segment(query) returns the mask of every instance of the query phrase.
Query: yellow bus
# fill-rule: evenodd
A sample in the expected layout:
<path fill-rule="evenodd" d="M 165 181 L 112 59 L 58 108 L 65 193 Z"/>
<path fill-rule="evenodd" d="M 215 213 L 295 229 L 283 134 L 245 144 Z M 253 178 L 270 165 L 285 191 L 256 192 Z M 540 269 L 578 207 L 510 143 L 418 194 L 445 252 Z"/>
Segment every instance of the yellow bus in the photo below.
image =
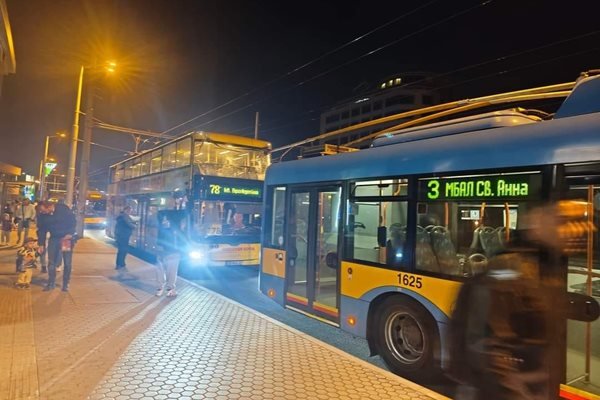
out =
<path fill-rule="evenodd" d="M 410 377 L 424 377 L 449 363 L 448 328 L 454 304 L 462 283 L 485 271 L 491 259 L 506 249 L 511 237 L 526 229 L 524 215 L 533 208 L 562 198 L 579 200 L 588 206 L 587 222 L 597 225 L 600 199 L 600 76 L 582 79 L 552 118 L 541 120 L 539 112 L 522 110 L 497 111 L 389 133 L 375 139 L 370 148 L 355 152 L 276 163 L 268 168 L 265 179 L 265 205 L 259 290 L 281 305 L 366 339 L 373 354 L 379 354 L 393 372 Z M 577 387 L 599 394 L 600 381 L 599 322 L 576 322 L 564 320 L 555 321 L 559 333 L 555 348 L 559 349 L 552 366 L 559 372 L 565 397 Z M 594 303 L 600 295 L 598 233 L 591 235 L 582 253 L 568 257 L 559 265 L 541 260 L 541 274 L 561 280 L 565 291 L 586 294 Z"/>
<path fill-rule="evenodd" d="M 185 252 L 183 268 L 191 273 L 196 268 L 204 266 L 243 265 L 258 265 L 260 254 L 260 235 L 264 171 L 270 162 L 271 143 L 265 141 L 222 133 L 192 132 L 111 166 L 109 191 L 107 236 L 113 237 L 116 218 L 124 206 L 131 206 L 133 219 L 138 225 L 130 240 L 130 245 L 140 251 L 153 256 L 157 254 L 158 212 L 167 209 L 182 209 L 187 211 L 187 230 L 191 244 Z M 234 230 L 236 222 L 242 227 Z"/>

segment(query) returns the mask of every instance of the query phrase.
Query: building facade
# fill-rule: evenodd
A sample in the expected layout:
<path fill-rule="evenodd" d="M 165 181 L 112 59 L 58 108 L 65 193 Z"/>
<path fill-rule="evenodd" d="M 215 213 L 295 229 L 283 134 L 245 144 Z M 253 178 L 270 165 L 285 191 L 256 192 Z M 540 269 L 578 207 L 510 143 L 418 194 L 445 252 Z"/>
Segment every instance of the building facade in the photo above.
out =
<path fill-rule="evenodd" d="M 320 133 L 325 133 L 350 126 L 406 111 L 438 104 L 440 100 L 440 95 L 433 85 L 433 74 L 425 72 L 406 72 L 387 77 L 380 81 L 374 90 L 367 91 L 334 106 L 321 114 L 320 121 Z M 329 139 L 325 139 L 314 143 L 310 146 L 303 149 L 303 155 L 306 156 L 320 153 L 323 149 L 325 144 L 342 145 L 387 127 L 399 124 L 402 120 L 394 121 L 344 133 Z M 369 144 L 365 142 L 365 146 Z"/>

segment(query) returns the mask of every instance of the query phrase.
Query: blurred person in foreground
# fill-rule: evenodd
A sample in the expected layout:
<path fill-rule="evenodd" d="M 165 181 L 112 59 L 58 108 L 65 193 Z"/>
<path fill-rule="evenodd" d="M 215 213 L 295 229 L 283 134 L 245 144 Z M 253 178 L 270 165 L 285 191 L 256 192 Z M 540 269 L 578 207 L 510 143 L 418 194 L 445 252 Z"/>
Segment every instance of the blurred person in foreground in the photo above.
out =
<path fill-rule="evenodd" d="M 48 282 L 43 291 L 52 291 L 55 287 L 57 266 L 63 261 L 64 266 L 62 291 L 66 293 L 69 289 L 70 278 L 72 269 L 72 253 L 76 240 L 75 232 L 76 226 L 76 221 L 74 213 L 69 207 L 64 204 L 57 204 L 50 202 L 42 202 L 39 206 L 40 213 L 47 216 L 42 228 L 38 233 L 38 242 L 41 251 L 46 250 L 44 247 L 47 233 L 50 233 L 47 250 L 48 254 Z"/>
<path fill-rule="evenodd" d="M 585 202 L 562 201 L 555 204 L 535 209 L 524 216 L 527 230 L 515 234 L 505 251 L 488 260 L 488 267 L 485 273 L 471 278 L 462 286 L 456 301 L 450 325 L 450 376 L 459 383 L 455 398 L 461 400 L 544 400 L 557 398 L 557 388 L 553 387 L 552 364 L 554 329 L 555 323 L 566 315 L 566 290 L 558 279 L 543 277 L 540 273 L 540 249 L 552 249 L 564 255 L 578 253 L 585 249 L 585 237 L 590 230 L 595 230 L 594 226 L 585 220 Z"/>

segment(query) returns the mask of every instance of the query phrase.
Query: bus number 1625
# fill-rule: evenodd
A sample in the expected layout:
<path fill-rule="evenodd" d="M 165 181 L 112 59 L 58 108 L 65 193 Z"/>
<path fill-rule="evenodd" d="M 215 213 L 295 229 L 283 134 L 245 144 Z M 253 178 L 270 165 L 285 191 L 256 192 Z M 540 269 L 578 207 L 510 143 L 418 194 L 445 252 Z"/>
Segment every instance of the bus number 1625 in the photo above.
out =
<path fill-rule="evenodd" d="M 399 285 L 409 287 L 419 288 L 418 289 L 422 288 L 422 278 L 420 277 L 416 277 L 412 275 L 400 273 L 399 275 L 398 273 L 398 281 Z"/>

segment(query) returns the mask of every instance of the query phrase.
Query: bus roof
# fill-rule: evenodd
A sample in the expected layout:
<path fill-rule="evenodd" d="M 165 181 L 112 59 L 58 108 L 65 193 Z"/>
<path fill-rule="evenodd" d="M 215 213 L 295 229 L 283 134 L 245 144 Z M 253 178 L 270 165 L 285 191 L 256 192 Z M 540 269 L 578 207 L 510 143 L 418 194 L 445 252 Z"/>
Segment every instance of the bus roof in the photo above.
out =
<path fill-rule="evenodd" d="M 241 136 L 221 133 L 198 131 L 196 131 L 174 138 L 162 144 L 151 149 L 146 150 L 135 155 L 127 158 L 111 165 L 110 168 L 130 160 L 152 152 L 156 150 L 164 147 L 172 143 L 188 137 L 192 137 L 197 140 L 223 144 L 235 145 L 243 147 L 253 148 L 267 150 L 271 149 L 271 143 L 267 141 Z"/>
<path fill-rule="evenodd" d="M 265 180 L 267 185 L 367 178 L 388 177 L 415 174 L 440 173 L 471 170 L 534 166 L 558 163 L 573 163 L 600 160 L 600 112 L 528 124 L 467 132 L 375 147 L 355 152 L 276 163 L 268 168 Z"/>

